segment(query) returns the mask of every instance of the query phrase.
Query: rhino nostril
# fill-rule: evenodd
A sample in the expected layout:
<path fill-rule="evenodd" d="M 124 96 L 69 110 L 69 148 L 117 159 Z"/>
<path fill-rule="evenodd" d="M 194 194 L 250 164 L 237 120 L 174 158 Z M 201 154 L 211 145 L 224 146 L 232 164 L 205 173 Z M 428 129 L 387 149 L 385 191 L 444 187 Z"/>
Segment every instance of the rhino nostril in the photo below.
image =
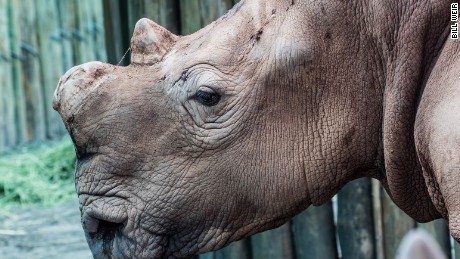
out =
<path fill-rule="evenodd" d="M 124 224 L 125 223 L 117 223 L 104 220 L 91 217 L 87 217 L 85 223 L 88 234 L 92 239 L 97 239 L 104 242 L 105 244 L 110 243 L 114 240 L 116 236 L 121 230 Z"/>
<path fill-rule="evenodd" d="M 95 258 L 112 258 L 114 252 L 115 254 L 119 246 L 119 243 L 125 241 L 125 229 L 127 225 L 128 218 L 126 213 L 115 213 L 122 211 L 105 210 L 101 210 L 93 208 L 86 208 L 82 215 L 82 223 L 88 244 Z M 91 204 L 97 204 L 101 200 L 96 200 Z"/>
<path fill-rule="evenodd" d="M 125 222 L 123 221 L 113 222 L 101 219 L 86 215 L 84 218 L 83 223 L 86 233 L 87 240 L 93 253 L 94 254 L 105 255 L 100 258 L 112 258 L 113 250 L 116 243 L 117 236 L 120 236 L 123 228 L 124 223 L 117 223 L 120 222 Z"/>
<path fill-rule="evenodd" d="M 103 220 L 102 219 L 99 223 L 98 229 L 98 233 L 100 233 L 100 238 L 102 238 L 104 240 L 110 241 L 114 239 L 119 230 L 121 230 L 121 229 L 123 225 L 122 223 L 116 223 L 110 222 Z"/>

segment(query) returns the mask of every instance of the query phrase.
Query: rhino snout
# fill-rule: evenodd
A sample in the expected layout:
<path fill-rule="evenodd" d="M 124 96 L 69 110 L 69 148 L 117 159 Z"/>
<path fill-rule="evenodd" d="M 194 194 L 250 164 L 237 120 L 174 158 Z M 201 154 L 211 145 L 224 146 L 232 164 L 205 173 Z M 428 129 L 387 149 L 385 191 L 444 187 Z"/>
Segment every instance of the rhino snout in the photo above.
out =
<path fill-rule="evenodd" d="M 113 77 L 109 74 L 114 68 L 114 66 L 98 62 L 90 62 L 72 68 L 63 75 L 60 79 L 56 90 L 55 91 L 53 99 L 53 108 L 61 114 L 62 119 L 66 122 L 77 113 L 90 93 L 100 86 L 100 85 Z"/>

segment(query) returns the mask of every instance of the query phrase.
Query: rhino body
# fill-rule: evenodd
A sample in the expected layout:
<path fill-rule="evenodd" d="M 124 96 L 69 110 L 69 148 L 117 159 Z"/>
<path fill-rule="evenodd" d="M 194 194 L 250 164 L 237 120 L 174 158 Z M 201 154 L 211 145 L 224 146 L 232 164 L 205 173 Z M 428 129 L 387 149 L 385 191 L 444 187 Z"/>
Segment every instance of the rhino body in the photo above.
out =
<path fill-rule="evenodd" d="M 83 226 L 91 249 L 95 258 L 182 258 L 220 248 L 231 242 L 280 225 L 309 206 L 323 204 L 348 182 L 361 176 L 379 179 L 396 204 L 417 221 L 424 222 L 442 217 L 448 220 L 451 233 L 456 240 L 460 240 L 460 178 L 459 130 L 460 124 L 459 43 L 449 39 L 451 1 L 419 1 L 373 0 L 367 1 L 243 0 L 218 20 L 192 35 L 176 36 L 150 20 L 142 19 L 137 23 L 132 40 L 132 64 L 126 67 L 93 62 L 74 67 L 61 78 L 54 97 L 54 107 L 60 114 L 74 142 L 77 154 L 76 187 L 80 200 Z"/>

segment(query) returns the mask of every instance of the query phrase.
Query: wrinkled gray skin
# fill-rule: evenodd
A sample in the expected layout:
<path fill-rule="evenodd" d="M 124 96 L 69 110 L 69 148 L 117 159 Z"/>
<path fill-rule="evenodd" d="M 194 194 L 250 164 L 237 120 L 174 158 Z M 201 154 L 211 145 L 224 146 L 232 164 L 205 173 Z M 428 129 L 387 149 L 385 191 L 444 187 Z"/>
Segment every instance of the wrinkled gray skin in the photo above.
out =
<path fill-rule="evenodd" d="M 181 37 L 174 35 L 147 19 L 138 22 L 132 41 L 132 64 L 126 68 L 93 62 L 73 68 L 63 76 L 55 93 L 54 106 L 60 113 L 73 139 L 77 153 L 76 186 L 80 200 L 83 225 L 94 256 L 98 258 L 179 258 L 220 248 L 231 242 L 280 225 L 312 204 L 318 205 L 329 199 L 348 181 L 365 176 L 374 177 L 380 180 L 398 206 L 418 221 L 429 221 L 439 217 L 448 218 L 451 234 L 460 241 L 460 180 L 457 176 L 460 169 L 460 90 L 458 79 L 460 65 L 458 42 L 448 39 L 450 1 L 418 1 L 372 0 L 368 1 L 246 0 L 236 6 L 222 18 L 192 35 Z"/>

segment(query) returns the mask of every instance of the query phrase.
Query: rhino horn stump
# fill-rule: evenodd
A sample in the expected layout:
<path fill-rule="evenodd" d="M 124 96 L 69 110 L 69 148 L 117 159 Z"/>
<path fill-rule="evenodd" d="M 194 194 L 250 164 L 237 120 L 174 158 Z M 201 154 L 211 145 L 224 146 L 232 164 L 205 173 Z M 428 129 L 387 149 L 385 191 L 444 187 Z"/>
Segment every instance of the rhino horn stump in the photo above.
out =
<path fill-rule="evenodd" d="M 131 63 L 143 65 L 152 65 L 162 60 L 163 58 L 169 51 L 175 43 L 178 37 L 166 29 L 152 21 L 143 17 L 136 23 L 131 42 Z"/>
<path fill-rule="evenodd" d="M 100 86 L 106 82 L 111 80 L 115 77 L 110 74 L 114 71 L 114 66 L 98 62 L 89 62 L 72 68 L 61 77 L 53 97 L 53 108 L 60 113 L 63 120 L 66 126 L 66 128 L 72 119 L 85 104 L 84 100 L 87 100 L 91 93 L 92 93 Z"/>

